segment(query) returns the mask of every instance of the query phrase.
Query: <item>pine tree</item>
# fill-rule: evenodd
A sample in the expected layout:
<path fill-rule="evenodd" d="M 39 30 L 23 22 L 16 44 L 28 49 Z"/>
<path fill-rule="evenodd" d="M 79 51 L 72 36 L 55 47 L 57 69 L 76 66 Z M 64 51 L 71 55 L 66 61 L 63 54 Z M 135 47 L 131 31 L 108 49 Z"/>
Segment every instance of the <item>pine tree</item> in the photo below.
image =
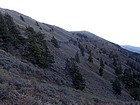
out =
<path fill-rule="evenodd" d="M 79 67 L 75 65 L 74 64 L 72 69 L 71 67 L 71 74 L 72 78 L 73 86 L 75 89 L 78 89 L 82 91 L 85 87 L 85 81 L 78 68 Z"/>
<path fill-rule="evenodd" d="M 118 76 L 122 74 L 122 69 L 121 64 L 118 64 L 115 69 L 115 74 Z"/>
<path fill-rule="evenodd" d="M 103 68 L 101 66 L 99 69 L 99 75 L 102 76 L 103 76 Z"/>
<path fill-rule="evenodd" d="M 76 52 L 75 57 L 75 61 L 78 63 L 80 63 L 80 60 L 78 52 Z"/>
<path fill-rule="evenodd" d="M 5 21 L 3 16 L 1 12 L 0 13 L 0 38 L 4 35 L 8 34 L 7 33 L 7 29 Z"/>
<path fill-rule="evenodd" d="M 132 70 L 128 69 L 127 68 L 124 72 L 123 79 L 123 83 L 125 84 L 125 88 L 129 90 L 135 88 L 140 88 L 140 84 L 138 80 L 137 80 L 133 77 Z"/>
<path fill-rule="evenodd" d="M 9 51 L 9 49 L 12 50 L 16 48 L 18 48 L 19 45 L 23 44 L 25 40 L 23 39 L 26 39 L 19 35 L 20 33 L 20 32 L 17 27 L 13 20 L 13 18 L 8 14 L 4 14 L 3 16 L 0 12 L 0 36 L 1 42 L 0 46 L 3 47 L 1 48 L 7 51 Z"/>
<path fill-rule="evenodd" d="M 69 59 L 67 59 L 65 64 L 65 68 L 69 73 L 71 77 L 73 85 L 74 88 L 77 89 L 81 90 L 82 91 L 85 87 L 85 80 L 80 72 L 78 67 L 75 63 L 75 61 L 72 57 L 69 61 Z"/>
<path fill-rule="evenodd" d="M 100 67 L 102 67 L 104 69 L 105 66 L 103 61 L 101 57 L 100 62 Z"/>
<path fill-rule="evenodd" d="M 4 46 L 6 42 L 9 42 L 9 38 L 5 37 L 7 36 L 7 29 L 5 21 L 2 13 L 0 11 L 0 41 L 1 39 L 0 47 L 6 48 L 4 47 L 6 46 Z"/>
<path fill-rule="evenodd" d="M 10 42 L 13 46 L 17 47 L 19 44 L 23 44 L 24 40 L 23 42 L 24 38 L 18 34 L 20 34 L 20 32 L 17 27 L 16 24 L 15 24 L 13 19 L 9 14 L 5 14 L 4 16 L 5 22 L 7 26 L 8 33 L 6 37 L 9 38 L 9 44 Z"/>
<path fill-rule="evenodd" d="M 112 83 L 112 88 L 114 92 L 114 94 L 119 95 L 121 95 L 121 89 L 122 91 L 121 84 L 118 78 L 116 78 Z"/>
<path fill-rule="evenodd" d="M 17 28 L 14 22 L 12 17 L 8 14 L 5 14 L 4 16 L 6 24 L 7 24 L 8 30 L 8 34 L 15 35 L 13 36 L 20 34 L 20 32 Z"/>
<path fill-rule="evenodd" d="M 99 75 L 102 76 L 103 76 L 103 73 L 105 66 L 103 61 L 101 57 L 100 62 Z"/>
<path fill-rule="evenodd" d="M 26 34 L 27 34 L 29 39 L 28 40 L 29 43 L 27 48 L 27 52 L 26 56 L 28 60 L 29 60 L 33 63 L 34 63 L 43 68 L 47 68 L 50 64 L 50 63 L 54 63 L 54 57 L 50 54 L 49 49 L 48 49 L 46 40 L 44 40 L 44 34 L 43 34 L 40 32 L 35 32 L 33 28 L 29 27 L 26 29 Z"/>
<path fill-rule="evenodd" d="M 89 53 L 88 61 L 90 62 L 93 62 L 92 54 L 90 50 Z"/>

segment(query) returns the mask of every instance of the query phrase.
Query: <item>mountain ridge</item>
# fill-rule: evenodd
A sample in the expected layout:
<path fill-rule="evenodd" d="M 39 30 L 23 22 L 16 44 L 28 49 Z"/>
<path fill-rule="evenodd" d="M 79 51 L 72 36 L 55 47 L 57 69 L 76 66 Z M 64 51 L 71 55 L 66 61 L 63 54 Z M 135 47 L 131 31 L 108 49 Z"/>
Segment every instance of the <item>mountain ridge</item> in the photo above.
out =
<path fill-rule="evenodd" d="M 20 104 L 26 102 L 26 105 L 33 103 L 44 104 L 50 104 L 55 105 L 59 104 L 66 105 L 75 104 L 84 105 L 92 105 L 96 104 L 103 105 L 113 104 L 118 105 L 129 103 L 127 104 L 135 103 L 134 100 L 125 87 L 125 86 L 122 82 L 122 94 L 116 96 L 113 92 L 111 80 L 112 81 L 118 76 L 114 73 L 116 68 L 120 63 L 123 70 L 133 68 L 133 72 L 139 74 L 140 68 L 139 66 L 140 62 L 140 55 L 134 55 L 134 53 L 128 51 L 113 43 L 99 37 L 89 32 L 85 31 L 74 31 L 70 32 L 56 26 L 48 25 L 50 24 L 41 23 L 29 17 L 13 11 L 0 9 L 3 14 L 7 14 L 11 16 L 16 26 L 15 27 L 21 32 L 17 36 L 18 40 L 25 42 L 14 45 L 12 40 L 10 44 L 4 42 L 5 39 L 1 38 L 2 44 L 8 48 L 6 50 L 5 47 L 1 46 L 0 55 L 0 63 L 1 67 L 0 72 L 1 77 L 0 88 L 4 97 L 0 97 L 1 103 L 5 104 L 8 102 L 10 103 L 11 101 L 16 104 Z M 71 71 L 72 67 L 66 67 L 67 58 L 71 63 L 75 57 L 77 52 L 80 59 L 80 62 L 75 63 L 78 68 L 76 75 L 85 80 L 85 88 L 81 91 L 73 88 L 73 81 L 77 82 L 78 80 L 72 75 L 76 72 L 69 73 L 69 68 Z M 99 68 L 101 68 L 101 60 L 104 64 L 103 71 L 103 76 L 100 76 L 99 72 Z M 52 56 L 55 63 L 51 63 L 50 58 L 46 60 L 45 58 Z M 44 53 L 44 50 L 48 50 L 47 57 Z M 43 62 L 44 60 L 50 63 L 49 65 Z M 30 50 L 32 48 L 37 48 L 35 52 L 34 49 Z M 19 36 L 23 36 L 20 40 Z M 5 87 L 6 91 L 2 89 Z M 9 87 L 11 90 L 7 91 Z M 15 93 L 17 96 L 13 97 Z M 123 77 L 123 74 L 119 75 Z M 90 60 L 88 59 L 90 55 Z M 39 51 L 37 50 L 39 47 Z"/>
<path fill-rule="evenodd" d="M 121 47 L 126 49 L 127 50 L 138 53 L 140 54 L 140 47 L 137 47 L 129 45 L 122 45 Z"/>

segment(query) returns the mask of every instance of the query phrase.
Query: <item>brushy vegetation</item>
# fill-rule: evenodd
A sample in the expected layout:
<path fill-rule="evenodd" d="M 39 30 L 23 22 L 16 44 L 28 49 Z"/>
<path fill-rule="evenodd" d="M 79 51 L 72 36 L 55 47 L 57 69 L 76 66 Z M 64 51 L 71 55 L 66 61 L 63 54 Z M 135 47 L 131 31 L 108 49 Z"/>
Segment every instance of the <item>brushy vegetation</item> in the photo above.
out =
<path fill-rule="evenodd" d="M 121 95 L 121 91 L 122 89 L 121 84 L 118 78 L 116 78 L 112 83 L 112 87 L 114 94 L 119 95 Z"/>
<path fill-rule="evenodd" d="M 80 58 L 78 52 L 76 52 L 75 57 L 75 61 L 78 63 L 80 63 Z"/>
<path fill-rule="evenodd" d="M 116 68 L 115 69 L 115 73 L 117 76 L 122 75 L 122 69 L 121 64 L 117 64 Z"/>
<path fill-rule="evenodd" d="M 139 100 L 140 102 L 140 94 L 139 96 L 140 90 L 140 81 L 137 77 L 138 74 L 134 73 L 133 73 L 131 69 L 126 69 L 123 74 L 122 79 L 122 80 L 124 84 L 126 89 L 130 91 L 130 95 L 136 100 Z"/>
<path fill-rule="evenodd" d="M 118 49 L 110 51 L 101 41 L 94 41 L 84 34 L 79 33 L 79 34 L 74 33 L 70 40 L 66 42 L 61 42 L 54 37 L 55 35 L 54 30 L 57 34 L 57 31 L 51 27 L 50 31 L 46 30 L 50 35 L 47 37 L 53 36 L 51 40 L 51 44 L 56 48 L 60 48 L 60 50 L 55 51 L 55 48 L 51 51 L 55 53 L 57 60 L 59 63 L 48 68 L 51 64 L 55 62 L 52 53 L 49 51 L 47 42 L 43 33 L 37 32 L 30 26 L 25 29 L 17 27 L 15 23 L 13 18 L 8 14 L 0 14 L 0 46 L 1 52 L 0 67 L 2 67 L 2 70 L 0 70 L 0 102 L 10 100 L 15 98 L 15 100 L 20 100 L 24 102 L 26 101 L 26 104 L 50 104 L 44 102 L 56 100 L 55 104 L 66 104 L 71 101 L 75 98 L 75 102 L 83 100 L 87 101 L 89 99 L 85 96 L 86 91 L 88 96 L 90 92 L 96 92 L 96 86 L 97 82 L 99 83 L 97 86 L 99 90 L 102 89 L 99 93 L 105 95 L 112 96 L 111 91 L 116 95 L 123 95 L 118 97 L 123 97 L 125 93 L 121 93 L 121 84 L 124 83 L 122 87 L 128 89 L 125 92 L 129 92 L 132 97 L 136 100 L 140 100 L 140 75 L 138 71 L 140 71 L 140 67 L 138 62 L 140 61 L 136 54 L 132 56 L 128 55 L 130 54 L 124 55 L 128 57 L 127 60 L 123 58 L 124 56 L 121 57 Z M 61 45 L 66 44 L 65 48 L 73 48 L 73 52 L 77 51 L 75 55 L 71 53 L 65 53 L 65 49 L 59 47 L 61 43 Z M 40 30 L 44 29 L 42 32 L 46 31 L 40 22 L 34 21 L 33 27 L 35 24 Z M 112 78 L 116 77 L 116 79 L 112 83 L 112 90 L 110 87 L 111 85 L 103 80 Z M 64 61 L 60 62 L 59 61 L 67 58 L 69 56 L 74 56 L 74 58 L 67 59 L 65 63 L 65 70 L 63 69 Z M 99 75 L 103 76 L 100 80 L 92 73 L 97 73 L 97 69 L 99 69 Z M 90 98 L 99 104 L 99 99 L 94 98 L 94 93 Z M 20 16 L 20 23 L 26 22 L 21 14 Z M 93 62 L 93 58 L 97 53 L 97 62 Z M 86 70 L 82 73 L 85 73 L 84 77 L 81 72 L 80 67 Z M 61 52 L 58 51 L 62 51 L 63 59 L 59 56 Z M 85 98 L 79 97 L 82 93 Z M 89 81 L 88 73 L 91 73 Z M 106 55 L 108 55 L 110 59 L 107 59 Z M 72 98 L 68 98 L 69 94 L 70 94 Z M 76 34 L 77 41 L 74 39 Z M 22 35 L 18 29 L 21 29 Z M 75 46 L 74 48 L 70 45 L 72 44 Z M 66 87 L 71 85 L 72 88 Z M 102 91 L 104 88 L 107 92 Z M 116 75 L 112 75 L 114 71 Z M 18 102 L 12 101 L 16 104 Z M 75 48 L 79 46 L 79 49 Z M 93 48 L 95 50 L 89 50 Z M 82 91 L 76 91 L 80 89 Z M 110 98 L 114 100 L 114 97 Z M 19 105 L 24 103 L 21 102 Z M 100 66 L 98 64 L 100 61 Z M 104 67 L 106 63 L 106 68 Z M 104 74 L 104 69 L 106 71 Z M 111 76 L 106 77 L 111 74 Z M 86 87 L 86 82 L 88 83 Z M 85 81 L 86 77 L 87 81 Z M 81 98 L 81 100 L 77 100 Z M 94 63 L 88 63 L 92 62 Z M 30 101 L 30 103 L 27 102 Z"/>
<path fill-rule="evenodd" d="M 54 46 L 54 47 L 59 48 L 60 48 L 60 44 L 59 46 L 57 39 L 53 36 L 51 40 L 51 41 Z"/>
<path fill-rule="evenodd" d="M 3 100 L 7 98 L 8 94 L 8 84 L 4 83 L 6 84 L 0 84 L 0 100 Z"/>
<path fill-rule="evenodd" d="M 20 35 L 20 32 L 14 22 L 12 17 L 8 14 L 4 14 L 4 15 L 0 13 L 0 41 L 1 39 L 0 48 L 1 48 L 5 50 L 10 52 L 11 50 L 15 50 L 19 51 L 20 54 L 21 50 L 20 48 L 24 49 L 24 51 L 22 51 L 27 53 L 24 53 L 24 58 L 30 61 L 35 64 L 36 64 L 42 68 L 46 68 L 48 67 L 50 63 L 54 63 L 54 59 L 52 55 L 52 53 L 51 55 L 47 46 L 47 42 L 44 39 L 44 35 L 40 32 L 35 32 L 33 28 L 31 27 L 27 27 L 26 32 L 27 37 L 28 35 L 28 39 L 26 39 Z"/>

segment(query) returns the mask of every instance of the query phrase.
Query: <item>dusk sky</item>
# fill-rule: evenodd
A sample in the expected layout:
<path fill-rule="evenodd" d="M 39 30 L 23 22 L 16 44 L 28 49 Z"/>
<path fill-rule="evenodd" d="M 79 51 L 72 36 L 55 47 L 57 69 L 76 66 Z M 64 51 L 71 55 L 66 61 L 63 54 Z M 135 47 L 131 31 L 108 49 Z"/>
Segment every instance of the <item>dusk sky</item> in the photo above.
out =
<path fill-rule="evenodd" d="M 42 22 L 58 26 L 65 29 L 69 31 L 77 31 L 84 30 L 89 31 L 103 38 L 121 45 L 131 45 L 135 46 L 140 47 L 140 1 L 138 0 L 21 0 L 0 0 L 0 7 L 3 8 L 14 10 L 29 16 L 41 22 Z"/>

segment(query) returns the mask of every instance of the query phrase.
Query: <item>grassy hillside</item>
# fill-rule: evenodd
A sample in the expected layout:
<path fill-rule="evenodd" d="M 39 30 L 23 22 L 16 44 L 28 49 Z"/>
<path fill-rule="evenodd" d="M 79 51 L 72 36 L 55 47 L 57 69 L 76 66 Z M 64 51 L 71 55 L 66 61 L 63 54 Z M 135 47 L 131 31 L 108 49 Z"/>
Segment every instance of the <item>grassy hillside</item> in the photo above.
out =
<path fill-rule="evenodd" d="M 95 105 L 123 105 L 125 104 L 140 103 L 133 100 L 140 100 L 139 91 L 140 93 L 140 55 L 126 50 L 115 44 L 99 37 L 89 32 L 83 31 L 77 31 L 69 32 L 56 26 L 49 25 L 44 23 L 41 23 L 29 17 L 14 11 L 2 9 L 0 7 L 0 75 L 0 103 L 3 105 L 11 104 L 15 104 L 22 105 L 20 104 L 29 105 L 35 104 L 40 105 L 44 104 L 59 105 Z"/>

